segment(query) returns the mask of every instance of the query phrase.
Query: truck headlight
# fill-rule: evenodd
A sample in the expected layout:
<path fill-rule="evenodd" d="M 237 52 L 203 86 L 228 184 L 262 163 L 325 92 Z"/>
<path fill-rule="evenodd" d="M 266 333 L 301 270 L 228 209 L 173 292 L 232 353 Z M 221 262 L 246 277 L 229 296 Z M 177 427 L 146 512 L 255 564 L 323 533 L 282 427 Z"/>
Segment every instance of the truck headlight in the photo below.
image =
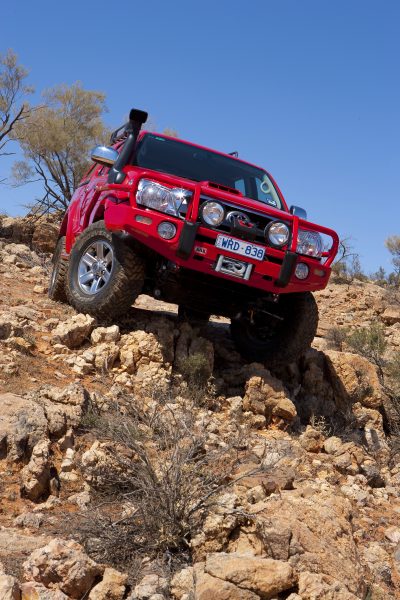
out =
<path fill-rule="evenodd" d="M 209 225 L 215 227 L 221 224 L 225 217 L 225 212 L 223 206 L 217 202 L 210 201 L 203 204 L 200 211 L 201 217 L 204 222 Z"/>
<path fill-rule="evenodd" d="M 298 233 L 298 238 L 296 250 L 297 253 L 304 255 L 318 258 L 322 256 L 323 248 L 323 244 L 322 239 L 319 233 L 300 229 Z"/>
<path fill-rule="evenodd" d="M 139 183 L 136 198 L 137 203 L 161 212 L 175 216 L 179 216 L 179 208 L 183 202 L 187 201 L 191 193 L 187 190 L 179 188 L 169 188 L 156 182 L 142 178 Z"/>
<path fill-rule="evenodd" d="M 290 232 L 289 228 L 284 222 L 275 221 L 268 225 L 265 229 L 265 236 L 270 243 L 274 246 L 281 247 L 288 243 Z"/>

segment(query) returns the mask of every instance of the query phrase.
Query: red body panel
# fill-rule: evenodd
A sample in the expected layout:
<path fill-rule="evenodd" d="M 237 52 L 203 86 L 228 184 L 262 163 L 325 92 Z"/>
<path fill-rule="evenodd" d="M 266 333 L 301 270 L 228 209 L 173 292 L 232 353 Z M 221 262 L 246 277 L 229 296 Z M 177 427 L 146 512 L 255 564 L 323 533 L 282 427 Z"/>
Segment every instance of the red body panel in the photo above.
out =
<path fill-rule="evenodd" d="M 174 217 L 136 204 L 136 191 L 141 178 L 150 179 L 172 187 L 181 187 L 193 192 L 193 197 L 188 209 L 186 220 L 193 223 L 198 222 L 198 214 L 201 195 L 227 202 L 241 208 L 245 208 L 286 222 L 292 228 L 292 236 L 288 246 L 280 250 L 264 244 L 266 252 L 264 261 L 259 261 L 246 257 L 246 262 L 253 264 L 252 272 L 249 280 L 239 280 L 241 284 L 277 294 L 323 289 L 327 284 L 331 271 L 330 267 L 336 255 L 339 241 L 336 233 L 332 230 L 300 219 L 290 213 L 280 190 L 271 177 L 285 210 L 280 210 L 246 197 L 209 186 L 207 182 L 195 182 L 156 171 L 146 170 L 131 166 L 125 167 L 126 178 L 123 184 L 107 184 L 107 169 L 99 166 L 92 171 L 90 179 L 81 183 L 74 195 L 67 214 L 68 220 L 66 230 L 66 252 L 69 253 L 78 235 L 93 221 L 104 218 L 106 227 L 111 230 L 127 232 L 140 242 L 160 255 L 182 267 L 218 277 L 232 280 L 231 276 L 215 272 L 215 266 L 218 256 L 222 253 L 233 258 L 240 259 L 238 255 L 216 247 L 214 242 L 219 232 L 200 224 L 197 234 L 202 238 L 196 242 L 188 259 L 178 258 L 177 253 L 179 237 L 185 222 L 182 218 Z M 321 260 L 303 256 L 297 260 L 308 264 L 310 272 L 306 280 L 298 280 L 293 273 L 287 286 L 283 288 L 276 285 L 286 250 L 295 252 L 297 243 L 297 233 L 299 228 L 319 232 L 331 238 L 332 244 Z M 162 221 L 174 222 L 177 228 L 177 233 L 173 239 L 168 241 L 161 238 L 157 232 L 157 226 Z M 135 220 L 138 215 L 150 217 L 152 221 L 149 225 Z"/>

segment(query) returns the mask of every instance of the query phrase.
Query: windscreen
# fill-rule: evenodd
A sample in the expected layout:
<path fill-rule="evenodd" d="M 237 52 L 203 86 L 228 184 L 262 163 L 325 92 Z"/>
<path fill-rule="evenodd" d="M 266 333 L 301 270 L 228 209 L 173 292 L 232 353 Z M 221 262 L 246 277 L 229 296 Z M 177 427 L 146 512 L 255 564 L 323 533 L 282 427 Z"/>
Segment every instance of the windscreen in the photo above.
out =
<path fill-rule="evenodd" d="M 146 134 L 138 145 L 134 161 L 137 166 L 189 179 L 195 181 L 208 181 L 224 185 L 239 190 L 245 196 L 282 210 L 282 204 L 276 190 L 266 172 L 261 169 L 235 159 L 201 148 L 175 140 L 152 134 Z"/>

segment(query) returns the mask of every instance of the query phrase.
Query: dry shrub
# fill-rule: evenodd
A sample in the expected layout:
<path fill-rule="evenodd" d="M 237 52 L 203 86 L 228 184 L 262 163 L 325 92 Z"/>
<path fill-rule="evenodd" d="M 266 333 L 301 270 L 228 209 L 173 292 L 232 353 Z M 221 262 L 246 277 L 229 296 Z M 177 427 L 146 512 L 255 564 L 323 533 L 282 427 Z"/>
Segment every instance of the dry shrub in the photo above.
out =
<path fill-rule="evenodd" d="M 124 568 L 136 564 L 139 556 L 165 556 L 176 557 L 179 561 L 188 559 L 190 538 L 200 530 L 207 512 L 225 486 L 230 484 L 229 477 L 239 462 L 239 450 L 243 445 L 240 432 L 226 444 L 209 447 L 207 440 L 207 432 L 204 424 L 198 422 L 192 408 L 169 404 L 162 406 L 156 402 L 153 409 L 143 412 L 132 406 L 123 414 L 118 411 L 89 419 L 95 427 L 96 437 L 105 442 L 106 453 L 109 459 L 100 465 L 96 479 L 94 502 L 90 509 L 90 517 L 80 528 L 85 534 L 87 551 L 97 560 L 111 563 Z"/>
<path fill-rule="evenodd" d="M 378 375 L 382 386 L 387 396 L 387 400 L 384 401 L 383 410 L 384 422 L 387 433 L 398 439 L 400 432 L 400 359 L 397 353 L 390 357 L 387 352 L 387 342 L 383 326 L 378 323 L 373 323 L 368 327 L 356 330 L 347 336 L 346 342 L 353 351 L 367 359 L 376 366 Z"/>
<path fill-rule="evenodd" d="M 330 329 L 327 333 L 327 337 L 328 343 L 330 348 L 340 351 L 343 351 L 344 344 L 347 340 L 348 334 L 348 329 L 336 327 Z"/>
<path fill-rule="evenodd" d="M 309 422 L 313 429 L 321 433 L 324 437 L 328 437 L 332 435 L 332 427 L 325 416 L 312 414 Z"/>
<path fill-rule="evenodd" d="M 353 351 L 362 356 L 374 364 L 377 368 L 380 379 L 383 381 L 384 377 L 383 369 L 385 365 L 385 360 L 384 356 L 387 346 L 384 329 L 380 324 L 372 323 L 369 327 L 357 329 L 348 335 L 346 341 L 347 343 Z"/>

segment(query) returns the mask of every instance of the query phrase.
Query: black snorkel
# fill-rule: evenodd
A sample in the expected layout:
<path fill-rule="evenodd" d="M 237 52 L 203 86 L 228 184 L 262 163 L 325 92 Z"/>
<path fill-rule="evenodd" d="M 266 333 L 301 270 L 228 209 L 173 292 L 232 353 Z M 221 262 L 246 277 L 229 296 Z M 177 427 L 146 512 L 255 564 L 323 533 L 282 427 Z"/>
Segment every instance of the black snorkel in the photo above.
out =
<path fill-rule="evenodd" d="M 115 184 L 122 184 L 127 174 L 121 172 L 123 168 L 132 161 L 135 150 L 137 138 L 142 126 L 146 121 L 148 117 L 148 113 L 137 109 L 131 109 L 129 116 L 129 120 L 124 129 L 124 135 L 127 135 L 124 145 L 116 161 L 110 169 L 108 176 L 108 183 Z M 111 138 L 112 143 L 116 140 L 115 131 Z"/>

